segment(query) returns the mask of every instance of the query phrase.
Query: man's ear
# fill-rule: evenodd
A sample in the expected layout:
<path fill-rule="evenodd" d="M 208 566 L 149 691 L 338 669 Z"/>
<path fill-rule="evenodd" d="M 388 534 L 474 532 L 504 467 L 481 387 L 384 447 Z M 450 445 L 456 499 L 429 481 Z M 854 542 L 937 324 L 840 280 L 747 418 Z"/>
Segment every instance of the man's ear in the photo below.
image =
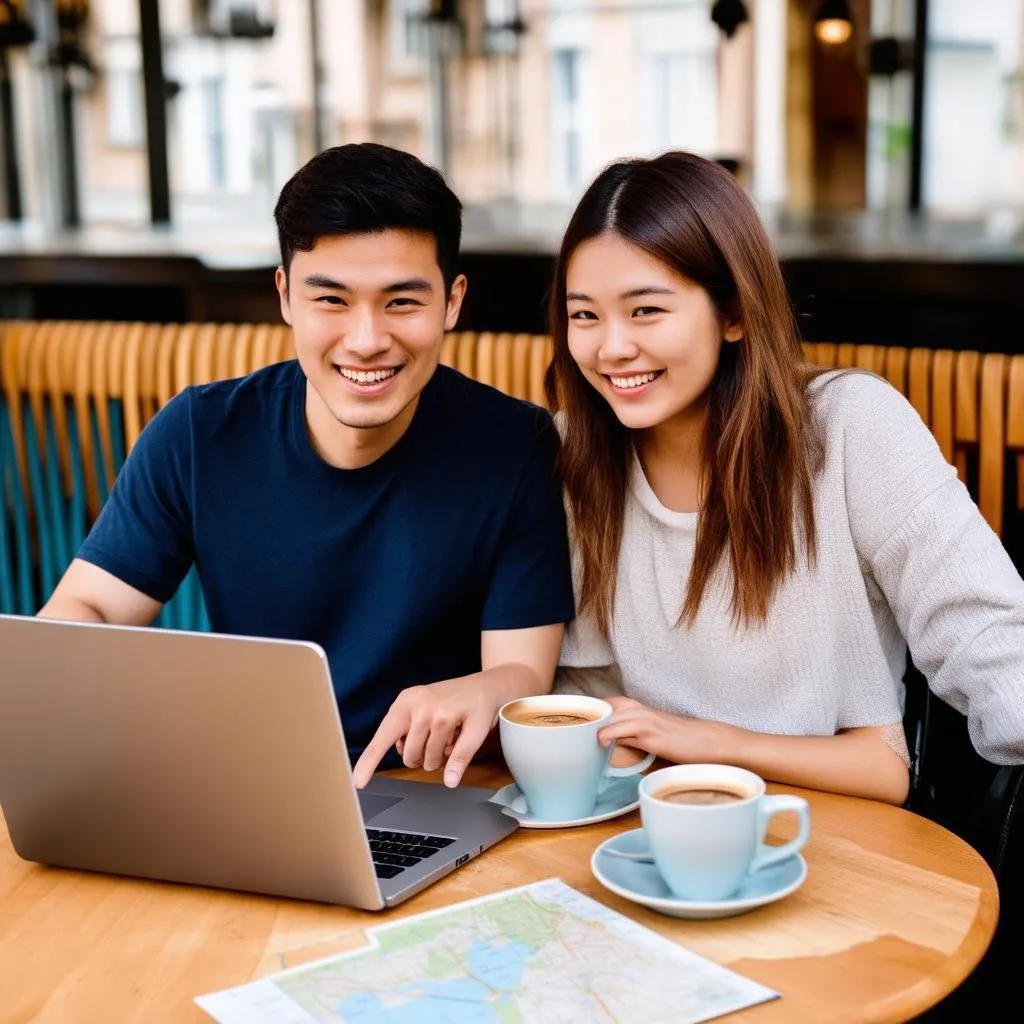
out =
<path fill-rule="evenodd" d="M 461 274 L 456 277 L 453 283 L 448 296 L 444 327 L 447 332 L 453 330 L 457 322 L 468 285 L 467 277 Z"/>
<path fill-rule="evenodd" d="M 288 326 L 293 326 L 290 312 L 288 286 L 288 277 L 287 272 L 283 266 L 278 266 L 275 273 L 275 282 L 279 295 L 281 313 L 284 321 Z"/>

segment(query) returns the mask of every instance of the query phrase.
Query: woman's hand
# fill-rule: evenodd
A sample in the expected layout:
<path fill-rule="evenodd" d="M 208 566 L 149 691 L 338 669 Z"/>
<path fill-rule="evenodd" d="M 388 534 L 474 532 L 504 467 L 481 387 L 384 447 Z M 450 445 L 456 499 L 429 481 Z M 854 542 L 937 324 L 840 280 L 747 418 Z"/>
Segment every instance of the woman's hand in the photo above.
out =
<path fill-rule="evenodd" d="M 621 696 L 603 698 L 614 707 L 614 713 L 609 723 L 599 732 L 599 741 L 606 746 L 614 740 L 624 746 L 638 749 L 676 763 L 733 763 L 737 757 L 734 752 L 744 730 L 720 723 L 684 718 L 650 708 L 634 700 Z"/>

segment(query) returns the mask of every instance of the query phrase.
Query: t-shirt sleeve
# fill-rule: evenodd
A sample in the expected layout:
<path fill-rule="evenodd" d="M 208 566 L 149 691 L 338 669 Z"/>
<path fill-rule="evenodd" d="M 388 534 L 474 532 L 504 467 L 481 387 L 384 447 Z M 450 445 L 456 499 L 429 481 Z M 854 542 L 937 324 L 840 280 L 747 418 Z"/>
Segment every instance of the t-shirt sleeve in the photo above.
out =
<path fill-rule="evenodd" d="M 170 400 L 144 429 L 123 466 L 97 520 L 78 553 L 78 557 L 103 569 L 161 603 L 170 600 L 195 560 L 192 524 L 192 461 L 191 396 L 188 389 Z"/>
<path fill-rule="evenodd" d="M 991 530 L 913 407 L 887 383 L 859 374 L 851 385 L 844 427 L 847 505 L 858 553 L 886 599 L 916 663 L 937 695 L 967 716 L 972 741 L 981 755 L 997 763 L 1024 763 L 1024 584 L 997 536 Z"/>
<path fill-rule="evenodd" d="M 482 630 L 505 630 L 568 622 L 573 618 L 574 608 L 564 508 L 557 466 L 558 438 L 549 416 L 538 409 L 537 432 L 530 455 L 520 474 L 510 509 L 502 530 L 496 558 L 490 573 L 483 604 Z"/>

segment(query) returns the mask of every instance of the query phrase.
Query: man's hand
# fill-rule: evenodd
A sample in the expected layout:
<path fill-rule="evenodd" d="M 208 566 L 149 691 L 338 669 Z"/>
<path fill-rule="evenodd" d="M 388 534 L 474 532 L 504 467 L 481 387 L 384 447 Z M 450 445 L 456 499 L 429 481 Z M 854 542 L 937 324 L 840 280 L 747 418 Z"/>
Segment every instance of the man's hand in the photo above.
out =
<path fill-rule="evenodd" d="M 513 699 L 550 692 L 564 627 L 560 624 L 481 633 L 481 672 L 466 677 L 408 688 L 400 693 L 353 769 L 356 787 L 364 787 L 389 749 L 396 745 L 406 767 L 434 770 L 445 764 L 444 783 L 450 787 L 458 785 L 469 763 L 493 728 L 501 705 Z"/>
<path fill-rule="evenodd" d="M 462 678 L 405 689 L 396 699 L 354 768 L 354 783 L 360 788 L 366 785 L 380 761 L 392 746 L 398 745 L 405 766 L 433 771 L 445 764 L 444 783 L 451 787 L 458 785 L 466 768 L 494 725 L 500 704 L 496 704 L 494 688 L 486 685 L 479 674 Z"/>

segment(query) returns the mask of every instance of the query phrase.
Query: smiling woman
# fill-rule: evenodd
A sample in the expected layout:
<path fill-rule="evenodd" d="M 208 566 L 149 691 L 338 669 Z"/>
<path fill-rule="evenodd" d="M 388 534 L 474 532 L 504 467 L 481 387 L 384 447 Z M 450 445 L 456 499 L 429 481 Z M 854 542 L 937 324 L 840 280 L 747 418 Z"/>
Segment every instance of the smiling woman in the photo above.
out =
<path fill-rule="evenodd" d="M 614 163 L 589 187 L 571 220 L 557 261 L 550 308 L 554 353 L 546 384 L 563 438 L 561 459 L 572 529 L 578 613 L 562 649 L 559 688 L 609 696 L 617 712 L 601 735 L 675 761 L 737 764 L 777 781 L 900 802 L 907 796 L 909 758 L 900 720 L 907 642 L 935 692 L 968 715 L 973 740 L 982 755 L 1002 764 L 1024 762 L 1024 583 L 912 407 L 889 384 L 867 373 L 826 373 L 806 365 L 775 256 L 751 201 L 727 171 L 688 153 L 667 153 L 657 158 Z"/>

